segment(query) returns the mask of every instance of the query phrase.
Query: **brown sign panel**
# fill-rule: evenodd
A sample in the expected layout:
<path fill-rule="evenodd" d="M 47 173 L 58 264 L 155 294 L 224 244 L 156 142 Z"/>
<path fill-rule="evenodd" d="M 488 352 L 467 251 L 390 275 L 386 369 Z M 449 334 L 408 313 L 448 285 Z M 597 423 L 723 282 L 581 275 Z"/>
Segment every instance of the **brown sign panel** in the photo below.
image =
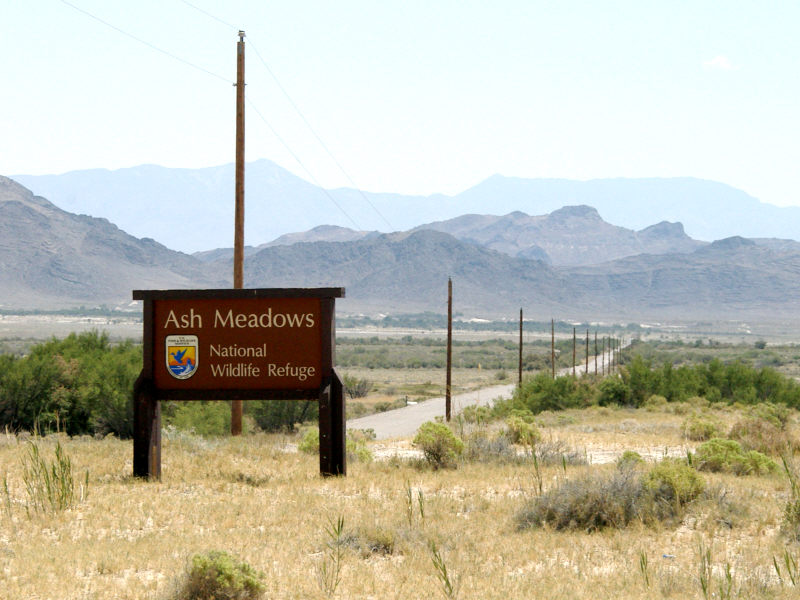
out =
<path fill-rule="evenodd" d="M 321 319 L 320 298 L 236 298 L 232 299 L 167 299 L 155 301 L 153 317 L 154 336 L 153 353 L 154 381 L 158 389 L 208 390 L 213 389 L 318 389 L 321 383 Z"/>
<path fill-rule="evenodd" d="M 160 400 L 281 399 L 317 399 L 319 404 L 320 472 L 324 475 L 346 475 L 344 390 L 341 378 L 334 368 L 335 332 L 334 299 L 344 297 L 344 288 L 223 289 L 221 290 L 133 290 L 133 299 L 143 301 L 143 369 L 134 387 L 134 450 L 133 471 L 135 476 L 160 479 L 161 436 Z"/>

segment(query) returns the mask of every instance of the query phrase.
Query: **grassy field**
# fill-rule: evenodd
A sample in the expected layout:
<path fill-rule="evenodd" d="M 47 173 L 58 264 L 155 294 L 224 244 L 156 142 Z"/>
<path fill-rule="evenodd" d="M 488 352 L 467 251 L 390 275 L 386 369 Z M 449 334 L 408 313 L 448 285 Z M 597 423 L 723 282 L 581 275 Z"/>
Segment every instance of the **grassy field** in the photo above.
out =
<path fill-rule="evenodd" d="M 77 502 L 65 511 L 31 512 L 23 468 L 30 451 L 30 441 L 8 434 L 0 436 L 0 474 L 7 487 L 0 510 L 0 596 L 11 599 L 172 598 L 192 554 L 224 549 L 263 572 L 267 598 L 544 598 L 548 599 L 703 598 L 797 598 L 798 591 L 783 568 L 781 581 L 773 564 L 773 556 L 782 568 L 787 556 L 800 562 L 800 548 L 779 532 L 784 508 L 791 492 L 785 474 L 740 477 L 706 472 L 706 490 L 675 522 L 596 531 L 556 531 L 547 527 L 519 530 L 517 514 L 540 494 L 591 472 L 610 473 L 623 450 L 635 450 L 652 462 L 666 454 L 683 455 L 697 444 L 682 437 L 682 423 L 694 409 L 728 426 L 740 416 L 734 409 L 715 410 L 682 404 L 651 411 L 599 407 L 538 415 L 544 443 L 583 456 L 588 464 L 533 464 L 531 460 L 496 461 L 491 459 L 462 461 L 456 469 L 432 471 L 418 461 L 387 458 L 370 462 L 349 462 L 347 478 L 320 479 L 317 456 L 292 451 L 298 437 L 260 434 L 233 439 L 206 439 L 172 430 L 163 441 L 163 481 L 153 484 L 131 478 L 132 443 L 111 438 L 99 440 L 51 436 L 34 440 L 44 456 L 51 459 L 57 442 L 72 460 Z M 338 545 L 334 544 L 330 528 L 341 517 L 344 522 Z M 790 432 L 797 436 L 797 414 L 791 415 Z"/>

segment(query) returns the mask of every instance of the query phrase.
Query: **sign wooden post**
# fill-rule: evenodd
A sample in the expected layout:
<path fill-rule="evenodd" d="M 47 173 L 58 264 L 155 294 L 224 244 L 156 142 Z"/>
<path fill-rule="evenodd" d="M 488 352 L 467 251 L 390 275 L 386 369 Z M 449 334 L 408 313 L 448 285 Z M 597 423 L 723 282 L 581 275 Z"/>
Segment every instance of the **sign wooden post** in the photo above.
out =
<path fill-rule="evenodd" d="M 160 479 L 160 400 L 315 400 L 319 401 L 320 471 L 322 475 L 346 475 L 345 436 L 345 406 L 342 380 L 334 369 L 335 332 L 334 299 L 344 297 L 344 288 L 288 289 L 158 290 L 135 290 L 132 299 L 143 301 L 143 368 L 134 388 L 134 476 Z"/>

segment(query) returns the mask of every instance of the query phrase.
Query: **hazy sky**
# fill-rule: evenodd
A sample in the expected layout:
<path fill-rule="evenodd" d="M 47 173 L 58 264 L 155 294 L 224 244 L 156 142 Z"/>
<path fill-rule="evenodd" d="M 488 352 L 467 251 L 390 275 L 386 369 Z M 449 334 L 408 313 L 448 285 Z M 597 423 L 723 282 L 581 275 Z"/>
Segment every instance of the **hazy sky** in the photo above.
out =
<path fill-rule="evenodd" d="M 800 41 L 800 2 L 693 1 L 396 1 L 136 0 L 0 0 L 0 174 L 44 174 L 91 168 L 113 169 L 147 163 L 176 167 L 199 167 L 231 163 L 234 158 L 235 47 L 238 27 L 247 33 L 247 161 L 265 157 L 328 188 L 352 184 L 305 124 L 305 118 L 355 184 L 366 190 L 411 193 L 458 193 L 494 173 L 524 177 L 596 178 L 692 176 L 726 182 L 770 203 L 800 205 Z M 196 69 L 122 34 L 73 7 L 77 7 L 135 37 L 207 71 Z M 257 108 L 283 140 L 283 144 L 255 112 Z M 254 52 L 262 55 L 279 84 Z"/>

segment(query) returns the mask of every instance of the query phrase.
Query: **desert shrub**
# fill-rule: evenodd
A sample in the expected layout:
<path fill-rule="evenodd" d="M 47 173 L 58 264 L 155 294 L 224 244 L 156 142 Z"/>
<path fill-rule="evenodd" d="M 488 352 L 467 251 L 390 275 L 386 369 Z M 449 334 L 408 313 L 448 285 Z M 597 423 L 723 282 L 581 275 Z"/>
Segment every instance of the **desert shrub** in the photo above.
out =
<path fill-rule="evenodd" d="M 690 440 L 697 441 L 703 441 L 722 436 L 722 425 L 718 420 L 696 413 L 694 413 L 685 420 L 682 425 L 682 432 L 684 437 Z"/>
<path fill-rule="evenodd" d="M 577 529 L 589 532 L 606 528 L 623 528 L 634 522 L 650 523 L 667 518 L 673 514 L 673 505 L 655 503 L 653 493 L 644 487 L 640 474 L 634 469 L 623 469 L 607 474 L 593 474 L 579 479 L 567 481 L 529 502 L 516 516 L 516 522 L 519 529 L 523 529 L 547 525 L 557 530 Z"/>
<path fill-rule="evenodd" d="M 782 463 L 790 484 L 790 497 L 784 508 L 783 517 L 781 528 L 782 532 L 791 539 L 796 541 L 800 541 L 800 484 L 798 474 L 790 465 L 785 458 L 782 458 Z"/>
<path fill-rule="evenodd" d="M 362 558 L 368 558 L 375 555 L 386 556 L 394 554 L 399 541 L 398 536 L 395 530 L 375 525 L 362 525 L 352 532 L 344 536 L 344 540 L 350 547 L 359 552 Z"/>
<path fill-rule="evenodd" d="M 534 422 L 527 422 L 517 415 L 511 415 L 506 420 L 506 434 L 510 441 L 515 444 L 534 445 L 541 440 L 541 434 Z"/>
<path fill-rule="evenodd" d="M 768 421 L 776 427 L 780 429 L 785 429 L 792 412 L 790 408 L 785 405 L 776 404 L 772 402 L 762 402 L 749 408 L 749 415 L 753 417 Z"/>
<path fill-rule="evenodd" d="M 75 484 L 71 459 L 65 452 L 59 443 L 56 444 L 54 460 L 50 461 L 43 457 L 38 446 L 31 442 L 28 447 L 27 456 L 22 460 L 23 471 L 22 475 L 28 499 L 26 510 L 30 513 L 31 509 L 35 512 L 54 512 L 68 509 L 74 505 L 78 499 L 75 493 Z M 86 471 L 85 485 L 88 489 L 88 471 Z M 5 491 L 8 498 L 7 486 Z"/>
<path fill-rule="evenodd" d="M 541 373 L 533 377 L 524 379 L 521 385 L 516 388 L 512 400 L 506 405 L 502 405 L 506 410 L 517 409 L 524 409 L 536 414 L 544 410 L 562 410 L 568 408 L 583 408 L 591 403 L 593 394 L 590 384 L 569 376 L 552 378 L 548 373 Z"/>
<path fill-rule="evenodd" d="M 797 443 L 786 430 L 780 428 L 777 420 L 769 420 L 754 416 L 747 416 L 736 422 L 731 428 L 728 434 L 729 438 L 740 443 L 745 450 L 754 450 L 768 455 L 777 456 L 788 453 L 793 453 L 797 448 Z"/>
<path fill-rule="evenodd" d="M 173 425 L 176 429 L 193 433 L 203 436 L 216 436 L 229 435 L 231 428 L 231 408 L 229 402 L 211 401 L 188 401 L 184 402 L 175 402 L 164 409 L 164 425 Z"/>
<path fill-rule="evenodd" d="M 372 453 L 366 443 L 367 435 L 358 431 L 362 430 L 348 430 L 345 442 L 345 451 L 348 459 L 366 463 L 371 462 L 374 458 Z M 313 427 L 304 431 L 298 445 L 298 451 L 309 454 L 319 454 L 320 446 L 319 428 Z"/>
<path fill-rule="evenodd" d="M 507 379 L 508 375 L 506 371 L 504 370 L 499 370 L 501 371 L 497 371 L 495 375 L 495 379 L 499 381 L 503 381 Z"/>
<path fill-rule="evenodd" d="M 347 419 L 356 418 L 363 416 L 368 412 L 366 405 L 362 403 L 348 402 L 346 405 L 346 415 Z"/>
<path fill-rule="evenodd" d="M 698 447 L 691 460 L 698 470 L 732 473 L 736 475 L 760 475 L 776 471 L 779 465 L 760 452 L 743 450 L 740 444 L 734 440 L 713 438 Z"/>
<path fill-rule="evenodd" d="M 212 551 L 205 554 L 198 554 L 193 556 L 188 571 L 178 591 L 174 596 L 175 600 L 254 600 L 262 597 L 265 587 L 262 582 L 264 575 L 254 569 L 244 561 L 240 561 L 226 552 L 222 551 Z"/>
<path fill-rule="evenodd" d="M 601 406 L 615 405 L 622 406 L 628 405 L 631 399 L 630 389 L 622 379 L 618 377 L 607 377 L 598 384 L 598 401 Z"/>
<path fill-rule="evenodd" d="M 571 447 L 561 440 L 550 439 L 538 442 L 531 451 L 540 465 L 584 465 L 588 463 L 586 452 Z"/>
<path fill-rule="evenodd" d="M 364 429 L 347 429 L 347 437 L 355 442 L 362 442 L 372 441 L 376 439 L 376 434 L 373 428 L 368 428 Z"/>
<path fill-rule="evenodd" d="M 315 422 L 318 418 L 318 402 L 314 400 L 299 401 L 293 400 L 289 401 L 283 400 L 262 400 L 260 401 L 252 401 L 244 403 L 244 411 L 253 418 L 258 427 L 267 432 L 273 432 L 283 430 L 289 432 L 294 432 L 296 426 L 305 422 Z"/>
<path fill-rule="evenodd" d="M 644 481 L 645 487 L 653 492 L 657 500 L 661 500 L 682 506 L 694 499 L 703 492 L 705 485 L 703 477 L 683 460 L 666 458 L 652 467 L 645 476 Z"/>
<path fill-rule="evenodd" d="M 721 484 L 717 484 L 706 487 L 701 496 L 702 500 L 707 504 L 710 509 L 708 518 L 731 529 L 750 522 L 750 507 L 748 503 L 740 500 L 734 495 L 730 493 L 730 489 Z"/>
<path fill-rule="evenodd" d="M 428 422 L 421 425 L 413 440 L 413 444 L 422 450 L 426 461 L 435 469 L 450 467 L 454 468 L 457 460 L 464 450 L 464 443 L 456 437 L 452 430 L 443 423 Z"/>
<path fill-rule="evenodd" d="M 651 394 L 647 400 L 646 399 L 642 405 L 645 410 L 653 412 L 665 409 L 668 403 L 667 399 L 661 395 L 655 394 Z"/>
<path fill-rule="evenodd" d="M 465 422 L 472 424 L 481 424 L 489 422 L 492 416 L 492 412 L 490 408 L 486 406 L 471 405 L 464 408 L 461 415 Z"/>
<path fill-rule="evenodd" d="M 0 429 L 7 427 L 13 430 L 63 431 L 71 435 L 91 433 L 111 433 L 124 438 L 131 437 L 133 430 L 133 412 L 132 395 L 133 385 L 141 369 L 141 349 L 130 342 L 112 345 L 107 334 L 94 331 L 80 334 L 71 334 L 62 340 L 53 339 L 33 347 L 28 356 L 21 358 L 6 356 L 0 358 Z"/>
<path fill-rule="evenodd" d="M 644 463 L 644 459 L 637 451 L 625 450 L 615 463 L 618 469 L 633 468 Z"/>
<path fill-rule="evenodd" d="M 364 439 L 354 439 L 350 437 L 346 437 L 346 452 L 348 460 L 353 460 L 364 463 L 369 463 L 373 461 L 374 457 L 370 449 L 368 448 Z"/>
<path fill-rule="evenodd" d="M 373 387 L 373 383 L 364 378 L 359 379 L 353 376 L 345 374 L 343 377 L 343 384 L 345 392 L 351 399 L 366 397 Z"/>
<path fill-rule="evenodd" d="M 462 459 L 467 462 L 498 463 L 513 463 L 525 458 L 519 456 L 508 437 L 504 434 L 489 436 L 485 430 L 481 430 L 473 432 L 466 437 L 464 450 L 462 454 Z"/>
<path fill-rule="evenodd" d="M 509 413 L 509 416 L 518 418 L 527 423 L 532 424 L 536 422 L 536 418 L 532 412 L 526 409 L 512 408 Z M 552 415 L 552 410 L 547 412 Z"/>
<path fill-rule="evenodd" d="M 298 444 L 298 450 L 305 453 L 312 454 L 318 453 L 320 445 L 319 430 L 316 428 L 310 428 L 303 433 L 300 441 Z"/>

